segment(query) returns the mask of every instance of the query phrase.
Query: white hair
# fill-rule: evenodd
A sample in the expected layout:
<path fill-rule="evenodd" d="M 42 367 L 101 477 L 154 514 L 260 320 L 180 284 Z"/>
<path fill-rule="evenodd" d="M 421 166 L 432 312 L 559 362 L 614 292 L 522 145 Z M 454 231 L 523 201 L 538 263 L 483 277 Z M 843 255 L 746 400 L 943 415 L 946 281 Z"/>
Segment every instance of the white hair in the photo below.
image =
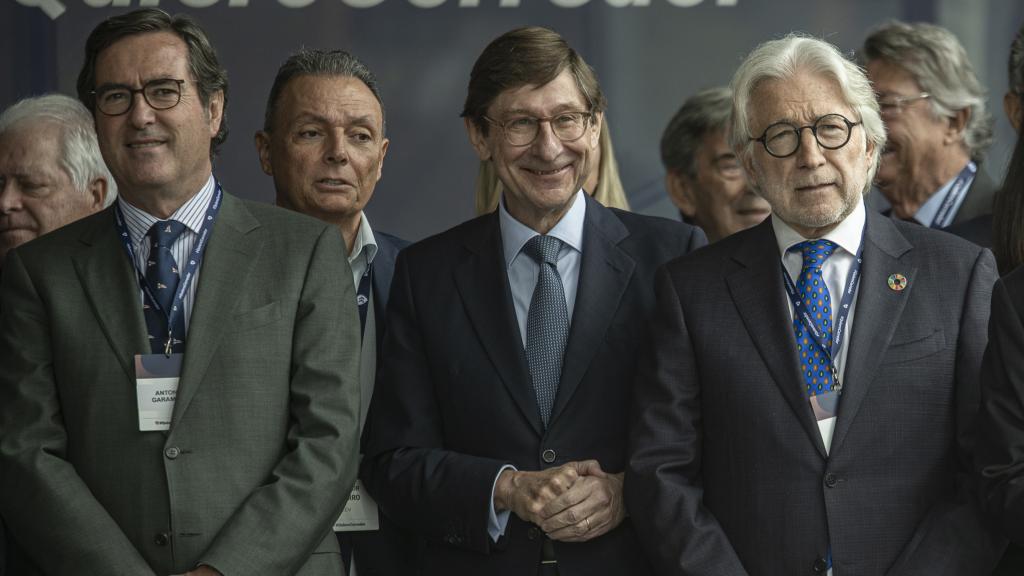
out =
<path fill-rule="evenodd" d="M 733 95 L 732 125 L 729 137 L 730 144 L 738 156 L 745 158 L 749 156 L 755 135 L 750 134 L 749 121 L 749 110 L 753 93 L 762 81 L 770 79 L 793 80 L 802 73 L 829 76 L 836 82 L 847 105 L 853 109 L 857 117 L 849 120 L 862 122 L 866 141 L 874 145 L 865 187 L 870 187 L 878 167 L 881 153 L 886 141 L 886 133 L 872 86 L 863 69 L 841 54 L 834 45 L 819 39 L 799 34 L 790 34 L 782 38 L 765 42 L 753 50 L 736 71 L 731 83 Z"/>
<path fill-rule="evenodd" d="M 116 185 L 101 155 L 95 130 L 93 117 L 85 107 L 77 100 L 61 94 L 48 94 L 43 96 L 24 98 L 4 111 L 0 116 L 0 135 L 25 122 L 52 121 L 61 127 L 61 165 L 70 178 L 75 189 L 83 193 L 87 190 L 89 183 L 98 178 L 103 178 L 107 183 L 107 192 L 104 201 L 104 207 L 111 205 L 116 197 Z"/>

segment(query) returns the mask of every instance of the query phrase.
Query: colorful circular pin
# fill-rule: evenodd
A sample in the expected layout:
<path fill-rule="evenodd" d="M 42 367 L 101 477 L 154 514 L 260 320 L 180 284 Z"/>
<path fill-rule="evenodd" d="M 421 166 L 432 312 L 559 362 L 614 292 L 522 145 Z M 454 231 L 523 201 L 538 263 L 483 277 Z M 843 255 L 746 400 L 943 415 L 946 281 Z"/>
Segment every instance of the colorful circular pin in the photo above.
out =
<path fill-rule="evenodd" d="M 890 289 L 898 292 L 903 290 L 906 288 L 908 281 L 906 277 L 898 273 L 894 273 L 889 276 L 887 281 Z"/>

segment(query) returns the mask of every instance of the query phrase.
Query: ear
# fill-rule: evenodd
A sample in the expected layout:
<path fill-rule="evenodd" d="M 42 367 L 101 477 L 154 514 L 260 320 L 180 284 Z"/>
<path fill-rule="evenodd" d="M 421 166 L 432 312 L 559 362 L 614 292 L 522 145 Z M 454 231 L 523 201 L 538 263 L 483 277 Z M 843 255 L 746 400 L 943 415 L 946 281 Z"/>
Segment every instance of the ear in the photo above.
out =
<path fill-rule="evenodd" d="M 265 174 L 273 176 L 272 164 L 271 161 L 270 138 L 269 134 L 263 131 L 256 131 L 254 138 L 255 144 L 258 154 L 261 168 Z"/>
<path fill-rule="evenodd" d="M 597 148 L 602 128 L 603 120 L 603 113 L 595 113 L 590 133 L 591 143 L 590 141 L 591 148 Z"/>
<path fill-rule="evenodd" d="M 666 175 L 665 185 L 670 198 L 677 208 L 685 215 L 689 218 L 693 218 L 697 211 L 694 185 L 689 177 L 682 175 L 675 171 L 669 171 Z"/>
<path fill-rule="evenodd" d="M 381 148 L 380 155 L 377 168 L 376 181 L 380 180 L 382 176 L 382 170 L 384 161 L 389 144 L 389 139 L 384 138 L 382 142 Z"/>
<path fill-rule="evenodd" d="M 86 191 L 88 198 L 88 203 L 89 209 L 95 212 L 103 208 L 108 192 L 108 183 L 106 178 L 96 178 L 87 184 Z"/>
<path fill-rule="evenodd" d="M 969 108 L 964 108 L 955 112 L 953 116 L 947 119 L 947 126 L 945 131 L 944 142 L 948 144 L 960 144 L 963 140 L 963 134 L 970 117 L 971 113 Z"/>
<path fill-rule="evenodd" d="M 213 138 L 219 131 L 223 119 L 224 101 L 224 95 L 223 91 L 219 90 L 210 95 L 209 103 L 207 109 L 208 118 L 210 119 L 210 137 Z"/>
<path fill-rule="evenodd" d="M 1005 114 L 1014 130 L 1019 133 L 1021 128 L 1022 120 L 1022 107 L 1021 96 L 1009 90 L 1004 96 L 1003 102 Z"/>
<path fill-rule="evenodd" d="M 742 148 L 734 151 L 740 160 L 745 172 L 747 180 L 753 187 L 754 178 L 755 174 L 753 156 L 754 156 L 753 151 L 749 150 L 749 144 L 746 149 Z"/>
<path fill-rule="evenodd" d="M 464 123 L 466 127 L 470 142 L 481 161 L 486 161 L 490 159 L 492 155 L 488 141 L 488 137 L 484 135 L 477 124 L 470 118 L 464 118 Z"/>

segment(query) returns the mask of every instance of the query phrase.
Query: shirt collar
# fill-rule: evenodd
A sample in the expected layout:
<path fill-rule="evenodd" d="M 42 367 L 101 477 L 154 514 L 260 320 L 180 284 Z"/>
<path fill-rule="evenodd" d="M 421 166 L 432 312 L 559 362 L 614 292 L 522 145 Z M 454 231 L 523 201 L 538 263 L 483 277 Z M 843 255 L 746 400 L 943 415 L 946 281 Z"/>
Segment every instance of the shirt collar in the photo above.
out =
<path fill-rule="evenodd" d="M 216 188 L 216 181 L 212 173 L 201 189 L 173 213 L 168 219 L 179 221 L 195 234 L 199 233 L 202 227 L 207 209 Z M 124 200 L 122 195 L 118 195 L 117 203 L 124 216 L 133 245 L 139 245 L 154 223 L 162 219 L 154 216 L 137 207 L 133 206 Z"/>
<path fill-rule="evenodd" d="M 913 217 L 915 220 L 925 226 L 931 226 L 933 223 L 946 197 L 954 184 L 963 172 L 963 167 L 953 178 L 948 181 L 935 193 L 931 195 L 925 203 L 921 205 Z M 973 163 L 970 160 L 965 168 Z"/>
<path fill-rule="evenodd" d="M 353 247 L 347 261 L 351 264 L 365 251 L 367 265 L 372 264 L 378 249 L 372 230 L 364 212 L 360 212 L 360 223 L 353 243 Z"/>
<path fill-rule="evenodd" d="M 581 190 L 576 193 L 572 206 L 553 228 L 548 232 L 549 236 L 555 237 L 571 248 L 582 253 L 582 242 L 586 208 L 585 193 Z M 504 196 L 499 204 L 499 222 L 506 266 L 511 266 L 517 256 L 528 241 L 535 236 L 539 235 L 538 232 L 516 220 L 505 208 Z"/>
<path fill-rule="evenodd" d="M 863 198 L 862 197 L 852 212 L 832 230 L 822 237 L 833 242 L 850 254 L 855 256 L 861 245 L 866 216 Z M 808 240 L 783 221 L 773 212 L 771 216 L 773 229 L 781 255 L 785 256 L 786 252 L 796 244 Z"/>

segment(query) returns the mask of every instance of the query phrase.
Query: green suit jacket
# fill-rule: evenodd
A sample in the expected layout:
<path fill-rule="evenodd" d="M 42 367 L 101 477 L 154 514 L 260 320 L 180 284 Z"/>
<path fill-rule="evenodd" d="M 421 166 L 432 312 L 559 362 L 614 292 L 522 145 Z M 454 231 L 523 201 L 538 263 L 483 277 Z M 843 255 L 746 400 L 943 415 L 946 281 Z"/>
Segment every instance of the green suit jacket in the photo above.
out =
<path fill-rule="evenodd" d="M 340 556 L 330 526 L 339 514 L 355 477 L 358 451 L 359 384 L 358 379 L 359 319 L 343 242 L 337 230 L 305 216 L 225 195 L 201 268 L 171 428 L 166 432 L 139 432 L 133 356 L 149 351 L 137 279 L 115 230 L 112 208 L 72 224 L 10 252 L 4 267 L 0 327 L 0 510 L 14 538 L 45 574 L 164 575 L 184 572 L 203 562 L 229 576 L 341 574 Z"/>

